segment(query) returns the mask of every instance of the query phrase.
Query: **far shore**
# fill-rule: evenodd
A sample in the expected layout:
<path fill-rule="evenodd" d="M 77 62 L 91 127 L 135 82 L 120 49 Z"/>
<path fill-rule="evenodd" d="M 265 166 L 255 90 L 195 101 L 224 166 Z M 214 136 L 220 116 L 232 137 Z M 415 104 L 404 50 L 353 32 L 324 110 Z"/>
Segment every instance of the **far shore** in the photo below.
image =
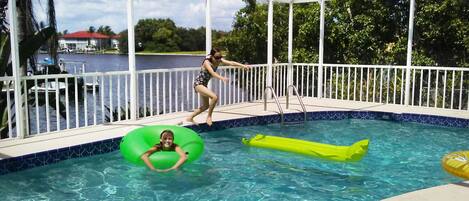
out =
<path fill-rule="evenodd" d="M 158 55 L 159 56 L 205 56 L 205 51 L 189 51 L 185 52 L 136 52 L 135 55 L 152 56 Z M 80 54 L 99 55 L 127 55 L 127 53 L 122 53 L 115 51 L 98 51 L 96 52 L 86 52 L 88 53 L 83 52 L 65 53 L 61 53 L 64 54 Z M 39 53 L 42 54 L 48 54 L 46 53 Z"/>
<path fill-rule="evenodd" d="M 205 56 L 205 54 L 197 53 L 180 53 L 178 52 L 174 53 L 170 52 L 164 53 L 158 53 L 142 52 L 137 52 L 134 54 L 139 55 L 157 55 L 174 56 Z"/>
<path fill-rule="evenodd" d="M 172 52 L 154 52 L 144 51 L 142 52 L 137 52 L 134 54 L 139 55 L 155 55 L 172 56 L 205 56 L 205 51 L 190 51 Z M 108 52 L 101 53 L 103 54 L 124 54 L 114 51 L 110 52 L 109 50 Z M 101 54 L 100 53 L 96 53 L 99 54 Z M 125 53 L 124 55 L 126 55 Z"/>

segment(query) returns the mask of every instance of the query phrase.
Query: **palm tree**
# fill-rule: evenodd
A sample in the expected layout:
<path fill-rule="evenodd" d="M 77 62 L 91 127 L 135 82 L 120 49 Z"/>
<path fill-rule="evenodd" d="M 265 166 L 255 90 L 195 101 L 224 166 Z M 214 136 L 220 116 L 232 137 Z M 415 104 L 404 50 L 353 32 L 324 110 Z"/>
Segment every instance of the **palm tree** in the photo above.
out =
<path fill-rule="evenodd" d="M 96 32 L 96 28 L 94 26 L 90 26 L 88 30 L 89 33 L 93 33 Z"/>
<path fill-rule="evenodd" d="M 0 32 L 3 33 L 7 31 L 8 29 L 7 25 L 9 24 L 6 21 L 6 15 L 7 5 L 8 1 L 0 1 Z"/>
<path fill-rule="evenodd" d="M 36 52 L 43 44 L 48 44 L 50 57 L 57 61 L 57 50 L 58 44 L 57 39 L 55 13 L 54 0 L 47 0 L 47 13 L 49 26 L 45 28 L 41 29 L 35 18 L 33 11 L 33 4 L 31 0 L 22 0 L 17 2 L 18 35 L 19 43 L 20 77 L 26 74 L 28 64 L 35 72 L 36 68 Z M 1 19 L 0 24 L 0 76 L 12 76 L 12 64 L 9 62 L 11 53 L 10 50 L 10 40 L 9 36 L 10 32 L 6 18 L 6 12 L 8 8 L 7 1 L 0 1 L 0 15 Z M 6 138 L 9 132 L 8 127 L 5 127 L 5 122 L 11 120 L 7 118 L 3 118 L 7 111 L 7 107 L 14 107 L 11 105 L 7 105 L 6 93 L 0 93 L 0 138 Z M 26 90 L 32 87 L 34 83 L 27 83 Z M 0 92 L 3 87 L 3 82 L 0 85 Z"/>

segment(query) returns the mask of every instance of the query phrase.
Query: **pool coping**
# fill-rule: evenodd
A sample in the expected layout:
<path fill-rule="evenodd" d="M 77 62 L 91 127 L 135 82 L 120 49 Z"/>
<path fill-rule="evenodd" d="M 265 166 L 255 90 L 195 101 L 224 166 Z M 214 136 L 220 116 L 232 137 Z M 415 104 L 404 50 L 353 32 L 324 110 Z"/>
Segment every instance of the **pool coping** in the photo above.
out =
<path fill-rule="evenodd" d="M 469 198 L 469 181 L 460 182 L 443 185 L 428 188 L 410 192 L 381 200 L 384 201 L 407 201 L 411 200 L 426 201 L 439 201 L 443 200 L 460 201 L 467 201 L 467 198 Z"/>

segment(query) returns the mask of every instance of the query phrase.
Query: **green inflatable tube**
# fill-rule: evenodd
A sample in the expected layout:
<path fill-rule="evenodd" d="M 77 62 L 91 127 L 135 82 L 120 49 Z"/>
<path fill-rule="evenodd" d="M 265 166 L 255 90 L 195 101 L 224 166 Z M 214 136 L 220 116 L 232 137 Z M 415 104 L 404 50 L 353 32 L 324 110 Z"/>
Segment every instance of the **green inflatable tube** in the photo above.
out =
<path fill-rule="evenodd" d="M 200 136 L 193 130 L 184 127 L 171 125 L 160 125 L 156 126 L 148 126 L 136 129 L 130 132 L 125 136 L 123 138 L 120 143 L 120 152 L 127 161 L 137 165 L 144 165 L 144 162 L 140 159 L 141 155 L 152 147 L 160 142 L 160 133 L 164 130 L 172 130 L 174 134 L 174 143 L 178 145 L 187 155 L 187 160 L 185 163 L 191 162 L 197 159 L 202 155 L 204 148 L 204 144 Z M 172 167 L 179 159 L 179 155 L 174 151 L 159 151 L 150 155 L 149 158 L 152 164 L 159 169 L 164 169 Z"/>

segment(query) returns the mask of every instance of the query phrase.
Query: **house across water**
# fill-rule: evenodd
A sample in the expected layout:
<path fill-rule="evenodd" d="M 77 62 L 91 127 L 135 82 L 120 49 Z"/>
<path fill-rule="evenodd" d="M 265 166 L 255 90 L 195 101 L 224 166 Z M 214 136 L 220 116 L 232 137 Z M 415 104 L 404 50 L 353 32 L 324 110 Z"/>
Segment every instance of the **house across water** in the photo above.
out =
<path fill-rule="evenodd" d="M 93 52 L 98 50 L 111 49 L 118 49 L 119 40 L 118 42 L 119 35 L 110 36 L 95 32 L 93 33 L 86 31 L 80 31 L 72 33 L 63 35 L 58 41 L 60 49 L 66 52 Z"/>

